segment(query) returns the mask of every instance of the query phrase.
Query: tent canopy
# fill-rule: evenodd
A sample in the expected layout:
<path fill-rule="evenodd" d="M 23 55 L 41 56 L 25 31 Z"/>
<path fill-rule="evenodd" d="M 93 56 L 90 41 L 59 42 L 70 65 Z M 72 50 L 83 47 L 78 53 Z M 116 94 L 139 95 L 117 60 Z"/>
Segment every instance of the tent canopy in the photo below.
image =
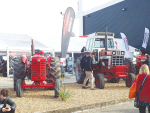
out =
<path fill-rule="evenodd" d="M 6 50 L 7 48 L 12 50 L 15 49 L 13 50 L 19 49 L 19 50 L 21 49 L 26 50 L 24 49 L 29 50 L 31 50 L 31 39 L 33 38 L 25 34 L 12 34 L 4 33 L 0 33 L 0 49 L 3 50 L 1 49 L 5 50 L 4 49 Z M 54 49 L 52 48 L 51 48 L 48 46 L 42 43 L 36 39 L 33 39 L 34 43 L 35 50 L 36 49 L 48 50 L 52 51 Z"/>

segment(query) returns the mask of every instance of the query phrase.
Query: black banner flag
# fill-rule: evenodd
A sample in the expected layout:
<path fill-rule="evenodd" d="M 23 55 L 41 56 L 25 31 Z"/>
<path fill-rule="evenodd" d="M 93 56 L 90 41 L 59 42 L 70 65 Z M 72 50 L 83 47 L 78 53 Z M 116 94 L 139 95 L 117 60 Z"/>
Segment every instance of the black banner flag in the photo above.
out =
<path fill-rule="evenodd" d="M 74 24 L 75 13 L 73 9 L 74 8 L 68 7 L 66 10 L 64 17 L 63 23 L 62 34 L 61 49 L 61 58 L 66 58 L 66 54 L 67 52 L 70 39 L 70 36 L 72 32 L 73 22 Z"/>

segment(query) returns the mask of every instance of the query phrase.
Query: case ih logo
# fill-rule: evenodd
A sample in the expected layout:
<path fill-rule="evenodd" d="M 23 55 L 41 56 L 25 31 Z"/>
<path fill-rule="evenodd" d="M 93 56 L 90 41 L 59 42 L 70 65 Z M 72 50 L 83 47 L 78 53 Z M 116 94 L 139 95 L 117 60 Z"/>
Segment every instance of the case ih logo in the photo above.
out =
<path fill-rule="evenodd" d="M 70 17 L 70 10 L 69 12 L 65 14 L 64 21 L 64 25 L 63 38 L 67 32 L 68 31 L 69 33 L 71 28 L 72 22 L 72 17 Z"/>
<path fill-rule="evenodd" d="M 127 38 L 126 37 L 124 38 L 123 39 L 125 45 L 126 51 L 129 51 L 129 47 Z"/>
<path fill-rule="evenodd" d="M 149 35 L 149 33 L 145 33 L 144 36 L 144 41 L 143 41 L 146 45 L 148 43 Z"/>

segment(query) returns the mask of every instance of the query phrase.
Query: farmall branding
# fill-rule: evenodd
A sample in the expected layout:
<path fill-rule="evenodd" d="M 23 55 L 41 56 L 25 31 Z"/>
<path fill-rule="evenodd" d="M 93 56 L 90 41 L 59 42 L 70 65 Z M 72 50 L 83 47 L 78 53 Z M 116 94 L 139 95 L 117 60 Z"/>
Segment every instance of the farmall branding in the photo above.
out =
<path fill-rule="evenodd" d="M 144 39 L 143 42 L 147 44 L 148 42 L 149 37 L 149 33 L 145 33 L 144 35 Z"/>
<path fill-rule="evenodd" d="M 127 38 L 126 37 L 124 38 L 123 39 L 125 45 L 126 51 L 129 51 L 129 48 Z"/>

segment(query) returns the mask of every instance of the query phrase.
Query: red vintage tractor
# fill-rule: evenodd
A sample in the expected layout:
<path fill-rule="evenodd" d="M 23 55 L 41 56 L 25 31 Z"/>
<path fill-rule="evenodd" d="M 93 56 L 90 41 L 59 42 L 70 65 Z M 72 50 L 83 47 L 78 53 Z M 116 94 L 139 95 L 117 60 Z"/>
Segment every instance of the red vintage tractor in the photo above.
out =
<path fill-rule="evenodd" d="M 43 88 L 47 89 L 46 88 L 55 90 L 55 97 L 58 97 L 59 95 L 59 91 L 58 93 L 59 87 L 59 79 L 61 75 L 60 64 L 59 58 L 57 57 L 52 57 L 50 56 L 46 58 L 43 55 L 44 52 L 42 51 L 39 52 L 41 53 L 37 53 L 33 56 L 32 57 L 30 62 L 27 61 L 27 57 L 26 56 L 18 57 L 14 58 L 14 89 L 16 92 L 17 97 L 22 97 L 23 95 L 23 90 L 26 88 Z M 31 84 L 26 84 L 25 81 L 25 77 L 26 77 L 30 78 L 33 83 Z"/>
<path fill-rule="evenodd" d="M 104 32 L 98 32 L 88 35 L 87 39 L 86 48 L 81 50 L 86 50 L 87 53 L 88 52 L 94 52 L 96 55 L 94 60 L 93 58 L 93 74 L 95 78 L 95 86 L 98 88 L 103 89 L 105 86 L 105 82 L 104 78 L 110 79 L 113 82 L 119 82 L 120 78 L 126 78 L 126 87 L 130 87 L 131 86 L 133 81 L 134 81 L 135 76 L 134 73 L 135 69 L 133 63 L 128 59 L 126 59 L 124 58 L 125 52 L 117 49 L 115 49 L 114 40 L 114 33 L 107 33 L 107 35 L 105 36 L 106 33 Z M 81 59 L 84 55 L 83 53 L 83 55 L 78 58 L 76 62 L 76 70 L 75 68 L 76 76 L 76 81 L 79 83 L 83 83 L 85 77 L 85 73 L 82 70 L 80 65 Z M 108 44 L 106 43 L 105 45 L 105 40 L 107 40 Z M 108 49 L 106 49 L 106 44 L 108 47 Z M 129 67 L 133 67 L 133 69 L 131 68 Z M 85 53 L 85 51 L 83 52 L 84 53 Z M 107 37 L 109 38 L 106 38 Z"/>
<path fill-rule="evenodd" d="M 139 52 L 139 54 L 135 56 L 136 60 L 135 63 L 135 67 L 136 71 L 135 74 L 138 75 L 139 74 L 139 70 L 140 68 L 144 63 L 144 62 L 147 58 L 146 59 L 146 54 L 149 54 L 150 56 L 150 51 L 148 51 L 142 47 Z"/>

